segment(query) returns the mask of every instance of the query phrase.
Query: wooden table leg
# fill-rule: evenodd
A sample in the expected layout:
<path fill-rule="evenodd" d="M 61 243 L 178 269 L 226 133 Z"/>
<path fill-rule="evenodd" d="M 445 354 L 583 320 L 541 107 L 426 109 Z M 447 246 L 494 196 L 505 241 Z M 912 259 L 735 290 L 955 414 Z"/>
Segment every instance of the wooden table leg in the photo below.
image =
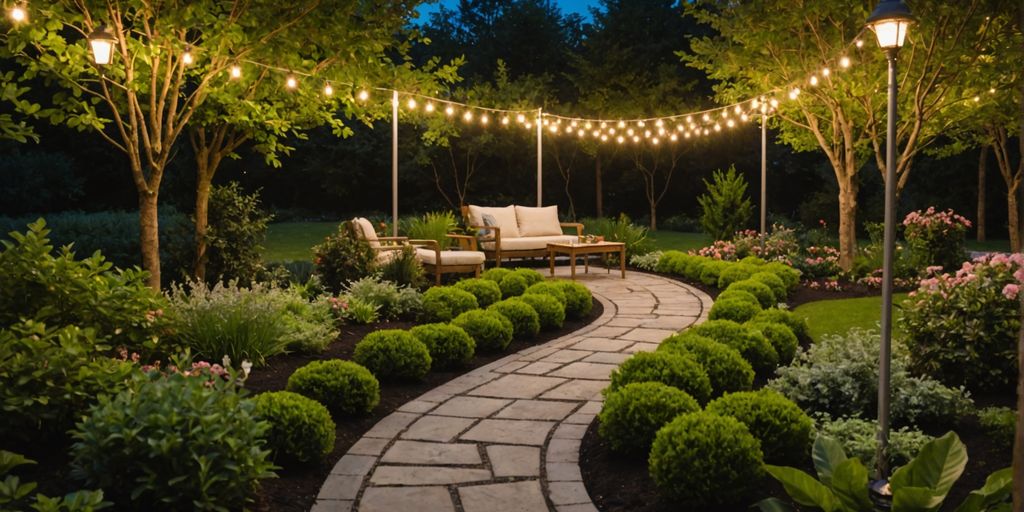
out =
<path fill-rule="evenodd" d="M 626 270 L 625 249 L 624 245 L 620 250 L 620 263 L 621 276 L 624 280 L 626 276 Z"/>
<path fill-rule="evenodd" d="M 576 254 L 574 249 L 570 249 L 571 269 L 571 279 L 575 280 L 576 264 Z"/>
<path fill-rule="evenodd" d="M 590 254 L 584 254 L 585 269 L 585 273 L 589 274 L 589 264 Z"/>
<path fill-rule="evenodd" d="M 555 275 L 555 261 L 554 263 L 555 251 L 550 249 L 549 248 L 548 255 L 549 259 L 550 275 L 553 276 Z"/>

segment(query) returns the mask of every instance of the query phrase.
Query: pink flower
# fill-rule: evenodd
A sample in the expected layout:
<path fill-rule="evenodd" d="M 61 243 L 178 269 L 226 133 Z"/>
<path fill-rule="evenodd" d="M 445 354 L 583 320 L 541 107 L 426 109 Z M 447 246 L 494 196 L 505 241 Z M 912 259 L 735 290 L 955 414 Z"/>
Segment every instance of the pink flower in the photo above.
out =
<path fill-rule="evenodd" d="M 1016 299 L 1019 291 L 1019 286 L 1015 284 L 1011 283 L 1004 286 L 1002 293 L 1006 298 L 1012 300 Z"/>

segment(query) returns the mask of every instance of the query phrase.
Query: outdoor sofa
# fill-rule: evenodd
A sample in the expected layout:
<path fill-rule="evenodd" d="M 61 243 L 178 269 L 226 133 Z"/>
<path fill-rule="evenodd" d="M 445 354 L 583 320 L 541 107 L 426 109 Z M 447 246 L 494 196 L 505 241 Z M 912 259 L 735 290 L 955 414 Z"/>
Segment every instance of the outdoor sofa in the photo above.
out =
<path fill-rule="evenodd" d="M 541 207 L 528 207 L 513 205 L 502 207 L 486 207 L 475 205 L 466 205 L 461 210 L 469 229 L 477 231 L 477 240 L 480 250 L 500 268 L 502 261 L 514 258 L 548 257 L 547 244 L 552 243 L 576 243 L 583 234 L 583 223 L 564 223 L 559 221 L 557 206 Z M 572 234 L 565 234 L 562 228 L 571 228 L 576 231 Z"/>

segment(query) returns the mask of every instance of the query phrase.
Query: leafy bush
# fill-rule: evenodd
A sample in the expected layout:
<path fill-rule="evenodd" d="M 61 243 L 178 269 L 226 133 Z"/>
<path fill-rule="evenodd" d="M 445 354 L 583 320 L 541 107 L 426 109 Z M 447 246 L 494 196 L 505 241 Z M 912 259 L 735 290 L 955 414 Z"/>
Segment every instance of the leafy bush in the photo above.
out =
<path fill-rule="evenodd" d="M 816 419 L 818 434 L 837 440 L 849 457 L 857 457 L 869 467 L 876 467 L 876 458 L 878 421 L 855 418 L 842 418 L 833 420 L 826 415 Z M 889 434 L 889 463 L 891 467 L 902 466 L 918 454 L 922 446 L 934 438 L 910 427 L 892 428 Z"/>
<path fill-rule="evenodd" d="M 512 298 L 497 302 L 488 307 L 488 311 L 493 311 L 499 313 L 510 321 L 513 327 L 513 338 L 518 339 L 529 339 L 535 337 L 540 329 L 540 318 L 537 312 L 528 304 L 516 298 Z"/>
<path fill-rule="evenodd" d="M 727 320 L 731 320 L 740 323 L 746 322 L 755 316 L 762 310 L 760 305 L 750 303 L 741 299 L 716 299 L 709 313 L 709 320 L 715 320 L 720 319 Z"/>
<path fill-rule="evenodd" d="M 680 415 L 657 432 L 649 458 L 649 472 L 660 492 L 671 499 L 691 502 L 699 506 L 746 503 L 754 491 L 760 488 L 763 458 L 759 443 L 742 423 L 733 418 L 701 412 Z"/>
<path fill-rule="evenodd" d="M 707 337 L 738 350 L 758 374 L 769 375 L 773 373 L 778 364 L 778 355 L 768 340 L 758 331 L 729 320 L 710 320 L 691 328 L 688 332 Z"/>
<path fill-rule="evenodd" d="M 644 255 L 654 250 L 654 243 L 648 236 L 648 228 L 634 224 L 626 214 L 622 213 L 616 218 L 586 218 L 581 221 L 585 226 L 588 233 L 605 237 L 605 241 L 625 243 L 626 257 L 629 258 L 635 255 Z M 612 256 L 613 261 L 617 261 L 617 256 Z"/>
<path fill-rule="evenodd" d="M 483 279 L 491 280 L 499 284 L 503 278 L 508 275 L 512 273 L 512 270 L 502 267 L 495 267 L 487 270 L 482 273 L 480 277 Z"/>
<path fill-rule="evenodd" d="M 426 291 L 423 296 L 422 315 L 427 322 L 448 322 L 464 312 L 479 308 L 476 297 L 468 292 L 457 288 L 449 287 L 434 287 Z"/>
<path fill-rule="evenodd" d="M 987 432 L 989 436 L 1006 448 L 1012 447 L 1015 433 L 1016 423 L 1016 412 L 1012 409 L 1004 407 L 987 407 L 977 411 L 977 416 L 981 425 Z"/>
<path fill-rule="evenodd" d="M 256 406 L 254 412 L 257 417 L 267 421 L 270 427 L 264 437 L 271 452 L 273 460 L 280 463 L 291 461 L 306 463 L 319 461 L 331 452 L 334 446 L 336 425 L 326 407 L 320 403 L 299 394 L 287 391 L 261 393 L 255 398 Z"/>
<path fill-rule="evenodd" d="M 736 349 L 689 331 L 672 336 L 662 341 L 657 350 L 662 351 L 681 353 L 688 355 L 698 362 L 705 370 L 709 378 L 713 397 L 729 392 L 749 390 L 752 386 L 755 374 L 751 366 Z"/>
<path fill-rule="evenodd" d="M 700 265 L 699 276 L 699 281 L 707 286 L 716 287 L 721 274 L 725 269 L 730 267 L 731 263 L 726 261 L 714 260 L 708 260 Z"/>
<path fill-rule="evenodd" d="M 786 325 L 797 336 L 798 340 L 809 342 L 810 338 L 807 325 L 806 320 L 789 311 L 775 308 L 770 308 L 764 310 L 752 319 L 752 323 L 780 323 Z"/>
<path fill-rule="evenodd" d="M 792 366 L 780 368 L 777 373 L 779 377 L 769 382 L 768 386 L 780 392 L 808 411 L 826 413 L 834 417 L 855 416 L 873 417 L 877 408 L 879 334 L 875 331 L 853 329 L 844 336 L 825 336 L 805 351 L 799 351 Z M 891 365 L 892 399 L 891 410 L 893 423 L 899 425 L 912 425 L 949 423 L 972 408 L 969 396 L 961 389 L 947 388 L 930 378 L 911 376 L 907 370 L 909 359 L 905 350 L 894 344 Z"/>
<path fill-rule="evenodd" d="M 737 263 L 729 265 L 719 274 L 719 278 L 717 283 L 717 287 L 724 290 L 730 285 L 735 282 L 742 281 L 750 278 L 756 269 L 746 264 Z"/>
<path fill-rule="evenodd" d="M 774 464 L 796 464 L 802 461 L 809 453 L 814 425 L 813 421 L 794 403 L 775 391 L 763 389 L 758 391 L 750 391 L 729 393 L 709 403 L 706 409 L 707 412 L 724 416 L 730 416 L 742 422 L 760 443 L 765 461 Z"/>
<path fill-rule="evenodd" d="M 376 276 L 367 276 L 347 283 L 343 290 L 350 299 L 358 300 L 364 303 L 378 306 L 378 312 L 381 317 L 388 319 L 393 319 L 408 315 L 416 311 L 410 311 L 409 301 L 417 301 L 409 296 L 420 296 L 415 289 L 399 286 L 393 282 L 383 280 Z"/>
<path fill-rule="evenodd" d="M 494 352 L 504 350 L 512 340 L 513 332 L 513 325 L 511 321 L 497 312 L 482 310 L 472 310 L 461 314 L 452 321 L 453 325 L 460 327 L 474 340 L 481 351 Z"/>
<path fill-rule="evenodd" d="M 484 308 L 502 299 L 502 294 L 499 285 L 493 281 L 480 278 L 471 278 L 462 280 L 453 285 L 457 288 L 468 292 L 475 296 L 479 307 Z"/>
<path fill-rule="evenodd" d="M 629 384 L 608 394 L 599 415 L 599 435 L 608 442 L 612 449 L 619 452 L 636 455 L 647 455 L 650 451 L 651 445 L 658 430 L 680 414 L 700 411 L 700 405 L 687 393 L 659 382 L 638 382 Z"/>
<path fill-rule="evenodd" d="M 87 485 L 100 487 L 119 504 L 161 508 L 214 509 L 235 507 L 252 501 L 258 480 L 274 476 L 263 438 L 270 425 L 254 416 L 255 403 L 243 397 L 245 392 L 232 381 L 206 374 L 188 376 L 182 373 L 166 375 L 151 372 L 134 378 L 130 389 L 113 396 L 101 395 L 72 433 L 75 442 L 72 448 L 72 476 L 85 481 Z"/>
<path fill-rule="evenodd" d="M 565 307 L 567 303 L 567 297 L 562 287 L 556 282 L 539 282 L 528 287 L 524 294 L 533 294 L 546 295 L 556 299 Z"/>
<path fill-rule="evenodd" d="M 686 392 L 701 404 L 706 403 L 711 396 L 712 388 L 706 371 L 697 361 L 687 355 L 662 351 L 664 352 L 639 352 L 627 359 L 622 365 L 612 372 L 609 390 L 614 391 L 631 383 L 644 382 L 660 382 Z"/>
<path fill-rule="evenodd" d="M 309 302 L 294 288 L 274 294 L 283 310 L 282 321 L 285 332 L 282 338 L 287 350 L 302 353 L 320 353 L 333 341 L 338 338 L 339 332 L 335 326 L 335 322 L 331 304 L 324 300 Z"/>
<path fill-rule="evenodd" d="M 737 172 L 734 165 L 725 172 L 718 170 L 714 171 L 712 184 L 704 179 L 704 183 L 707 188 L 707 193 L 697 197 L 702 210 L 701 224 L 705 232 L 716 240 L 728 240 L 748 222 L 752 211 L 752 204 L 746 196 L 747 183 L 743 175 Z"/>
<path fill-rule="evenodd" d="M 788 289 L 786 283 L 775 273 L 763 271 L 759 271 L 749 276 L 751 280 L 762 283 L 770 288 L 774 296 L 775 302 L 785 302 L 788 294 Z"/>
<path fill-rule="evenodd" d="M 694 256 L 688 254 L 677 250 L 670 250 L 665 252 L 655 251 L 644 257 L 658 255 L 659 257 L 653 270 L 664 273 L 670 273 L 681 274 L 686 265 Z"/>
<path fill-rule="evenodd" d="M 565 309 L 564 305 L 554 298 L 544 295 L 531 294 L 529 295 L 523 295 L 518 299 L 526 303 L 536 311 L 538 315 L 541 329 L 546 330 L 558 329 L 562 327 L 565 319 Z"/>
<path fill-rule="evenodd" d="M 593 307 L 593 299 L 592 294 L 587 287 L 579 283 L 568 280 L 560 280 L 553 282 L 559 286 L 566 296 L 566 316 L 573 319 L 581 319 L 587 317 L 590 313 Z"/>
<path fill-rule="evenodd" d="M 656 251 L 643 255 L 634 255 L 629 258 L 629 264 L 642 270 L 651 271 L 656 271 L 663 255 L 662 251 Z"/>
<path fill-rule="evenodd" d="M 723 291 L 716 297 L 715 301 L 723 300 L 740 300 L 751 304 L 757 307 L 760 312 L 761 308 L 760 303 L 754 295 L 749 292 L 743 290 L 733 289 L 734 290 Z"/>
<path fill-rule="evenodd" d="M 343 417 L 360 415 L 370 413 L 380 402 L 380 386 L 378 381 L 368 369 L 354 362 L 333 359 L 331 360 L 313 361 L 298 369 L 289 377 L 286 389 L 314 400 L 326 406 L 334 415 Z"/>
<path fill-rule="evenodd" d="M 263 270 L 263 245 L 267 232 L 267 225 L 274 217 L 261 209 L 259 191 L 247 196 L 237 182 L 231 182 L 226 185 L 212 187 L 209 199 L 207 242 L 207 263 L 206 273 L 211 283 L 220 280 L 237 280 L 243 283 L 252 283 Z"/>
<path fill-rule="evenodd" d="M 0 505 L 4 505 L 4 510 L 17 511 L 30 509 L 45 512 L 90 512 L 108 507 L 112 504 L 104 500 L 103 490 L 92 491 L 88 490 L 81 490 L 70 493 L 59 499 L 46 496 L 40 493 L 30 496 L 37 486 L 35 482 L 22 482 L 18 476 L 10 475 L 11 470 L 19 466 L 37 464 L 34 460 L 28 459 L 21 455 L 0 449 Z"/>
<path fill-rule="evenodd" d="M 905 228 L 904 235 L 907 242 L 914 267 L 920 269 L 933 266 L 940 266 L 948 270 L 959 268 L 966 258 L 965 235 L 972 223 L 952 210 L 938 211 L 932 206 L 926 210 L 910 212 L 902 222 Z"/>
<path fill-rule="evenodd" d="M 351 298 L 346 301 L 337 298 L 335 303 L 339 304 L 340 310 L 339 314 L 342 320 L 360 325 L 366 325 L 374 323 L 379 320 L 379 305 Z"/>
<path fill-rule="evenodd" d="M 411 246 L 405 246 L 400 250 L 392 252 L 395 255 L 378 266 L 377 273 L 382 280 L 392 282 L 400 286 L 415 289 L 421 288 L 426 284 L 425 271 L 422 264 L 417 256 L 415 248 Z"/>
<path fill-rule="evenodd" d="M 717 260 L 711 260 L 711 259 L 698 256 L 693 256 L 688 260 L 683 260 L 682 273 L 685 278 L 692 281 L 701 281 L 701 277 L 704 265 Z M 718 275 L 717 274 L 720 270 L 715 273 L 714 279 L 716 284 Z"/>
<path fill-rule="evenodd" d="M 454 214 L 450 211 L 428 212 L 421 217 L 407 218 L 404 229 L 409 238 L 423 240 L 433 240 L 437 242 L 443 251 L 449 247 L 451 241 L 446 234 L 452 233 L 457 226 L 457 222 Z"/>
<path fill-rule="evenodd" d="M 761 267 L 762 271 L 773 273 L 785 283 L 787 290 L 792 291 L 796 289 L 800 283 L 801 275 L 800 271 L 781 262 L 770 262 Z"/>
<path fill-rule="evenodd" d="M 502 277 L 499 283 L 503 298 L 517 297 L 523 294 L 529 285 L 526 279 L 521 275 L 514 272 L 510 272 Z"/>
<path fill-rule="evenodd" d="M 476 344 L 473 338 L 463 329 L 456 325 L 440 323 L 418 325 L 411 329 L 410 333 L 423 343 L 427 348 L 431 356 L 433 368 L 444 369 L 461 366 L 470 362 L 474 356 Z"/>
<path fill-rule="evenodd" d="M 322 243 L 313 247 L 316 274 L 327 289 L 333 293 L 339 293 L 346 283 L 370 275 L 373 271 L 376 260 L 376 254 L 367 241 L 358 238 L 348 220 L 340 225 L 338 231 L 326 237 Z"/>
<path fill-rule="evenodd" d="M 758 281 L 748 279 L 730 284 L 726 290 L 737 290 L 746 291 L 754 295 L 758 300 L 763 309 L 771 308 L 777 305 L 774 294 L 768 286 Z"/>
<path fill-rule="evenodd" d="M 397 329 L 386 329 L 372 332 L 367 335 L 356 345 L 352 360 L 363 366 L 380 379 L 399 379 L 420 380 L 430 371 L 432 359 L 426 345 L 408 332 Z"/>
<path fill-rule="evenodd" d="M 790 364 L 795 356 L 798 346 L 798 341 L 796 336 L 790 328 L 786 325 L 781 323 L 763 322 L 746 322 L 746 326 L 757 330 L 768 339 L 778 355 L 780 365 L 786 365 Z"/>
<path fill-rule="evenodd" d="M 517 268 L 512 272 L 516 275 L 523 277 L 528 287 L 544 281 L 544 277 L 542 274 L 535 270 L 527 268 Z"/>

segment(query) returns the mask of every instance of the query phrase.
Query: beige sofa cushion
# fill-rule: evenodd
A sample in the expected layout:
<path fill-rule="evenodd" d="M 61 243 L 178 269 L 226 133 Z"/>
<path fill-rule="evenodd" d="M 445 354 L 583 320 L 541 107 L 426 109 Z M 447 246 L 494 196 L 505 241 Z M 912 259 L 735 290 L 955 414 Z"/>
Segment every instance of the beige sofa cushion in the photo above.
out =
<path fill-rule="evenodd" d="M 353 221 L 361 238 L 367 241 L 372 248 L 376 249 L 380 247 L 381 245 L 379 241 L 375 230 L 371 222 L 365 218 L 354 218 Z"/>
<path fill-rule="evenodd" d="M 531 250 L 546 249 L 548 243 L 572 243 L 578 241 L 578 237 L 574 235 L 559 235 L 555 236 L 546 236 L 522 237 L 511 239 L 501 238 L 501 245 L 502 251 Z M 494 242 L 483 242 L 480 244 L 483 249 L 492 250 L 496 247 Z"/>
<path fill-rule="evenodd" d="M 541 207 L 526 207 L 516 205 L 515 209 L 519 230 L 520 236 L 524 237 L 561 235 L 562 231 L 558 217 L 557 206 Z"/>
<path fill-rule="evenodd" d="M 477 251 L 441 251 L 441 265 L 477 265 L 481 264 L 485 261 L 485 257 L 484 253 Z M 427 264 L 436 265 L 437 254 L 434 250 L 421 248 L 417 248 L 416 252 L 418 259 L 422 262 Z"/>
<path fill-rule="evenodd" d="M 500 230 L 500 234 L 503 240 L 506 238 L 515 238 L 521 236 L 519 231 L 515 208 L 514 206 L 500 207 L 484 207 L 473 205 L 469 205 L 470 220 L 474 226 L 484 226 L 483 215 L 488 214 L 493 216 Z"/>

